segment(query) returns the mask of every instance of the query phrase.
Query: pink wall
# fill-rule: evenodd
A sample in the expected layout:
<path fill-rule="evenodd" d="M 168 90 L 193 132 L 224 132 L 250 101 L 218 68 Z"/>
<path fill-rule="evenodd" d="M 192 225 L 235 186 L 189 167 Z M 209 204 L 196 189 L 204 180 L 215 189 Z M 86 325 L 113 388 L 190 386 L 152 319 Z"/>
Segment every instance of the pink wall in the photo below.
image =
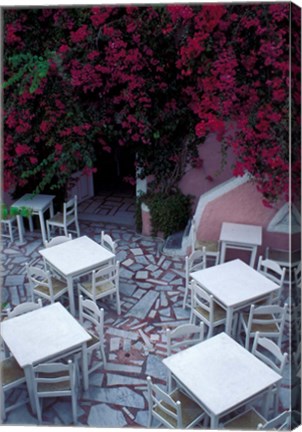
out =
<path fill-rule="evenodd" d="M 221 166 L 221 143 L 217 141 L 216 134 L 213 133 L 208 135 L 205 142 L 199 146 L 199 156 L 204 162 L 202 168 L 195 168 L 189 167 L 179 184 L 180 190 L 185 194 L 189 194 L 195 196 L 195 204 L 197 206 L 198 198 L 207 191 L 229 179 L 232 177 L 232 164 L 234 161 L 234 156 L 229 149 L 227 156 L 227 162 L 221 173 L 218 174 Z M 213 181 L 208 180 L 206 176 L 212 176 Z"/>
<path fill-rule="evenodd" d="M 197 238 L 205 240 L 218 240 L 220 233 L 222 222 L 245 223 L 243 224 L 259 225 L 263 227 L 263 242 L 262 247 L 258 250 L 260 254 L 263 254 L 267 246 L 288 250 L 289 246 L 289 238 L 288 234 L 268 232 L 266 229 L 269 223 L 279 209 L 283 206 L 285 202 L 280 202 L 273 208 L 267 208 L 262 203 L 262 196 L 257 190 L 253 183 L 247 182 L 226 193 L 222 196 L 208 203 L 203 212 L 197 232 Z M 296 242 L 299 236 L 297 235 L 294 240 Z"/>

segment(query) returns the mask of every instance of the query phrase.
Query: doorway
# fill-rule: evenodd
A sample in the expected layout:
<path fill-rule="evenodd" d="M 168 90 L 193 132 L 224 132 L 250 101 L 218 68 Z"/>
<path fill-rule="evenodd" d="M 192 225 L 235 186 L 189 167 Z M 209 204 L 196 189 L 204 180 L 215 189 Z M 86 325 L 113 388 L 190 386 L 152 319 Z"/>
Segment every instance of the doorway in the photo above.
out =
<path fill-rule="evenodd" d="M 94 191 L 95 195 L 112 194 L 123 194 L 135 197 L 135 184 L 133 185 L 126 181 L 125 178 L 130 177 L 134 179 L 136 178 L 135 163 L 135 152 L 130 149 L 125 147 L 117 146 L 109 153 L 102 152 L 98 157 L 97 166 L 97 171 L 94 175 Z"/>

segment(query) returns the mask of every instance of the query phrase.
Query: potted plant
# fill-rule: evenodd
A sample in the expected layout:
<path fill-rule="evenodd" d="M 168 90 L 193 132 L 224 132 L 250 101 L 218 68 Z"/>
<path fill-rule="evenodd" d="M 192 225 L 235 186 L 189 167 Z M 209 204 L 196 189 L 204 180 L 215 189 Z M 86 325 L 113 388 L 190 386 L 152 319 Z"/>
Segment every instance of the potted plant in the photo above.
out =
<path fill-rule="evenodd" d="M 27 207 L 22 207 L 18 208 L 14 207 L 13 206 L 9 207 L 5 204 L 1 204 L 1 219 L 3 220 L 7 220 L 11 218 L 12 217 L 19 215 L 23 217 L 29 217 L 31 216 L 33 211 L 31 208 Z"/>
<path fill-rule="evenodd" d="M 187 163 L 195 154 L 194 149 L 190 148 L 190 136 L 185 136 L 175 140 L 175 145 L 162 146 L 159 142 L 156 148 L 157 150 L 151 155 L 147 152 L 140 153 L 138 160 L 139 164 L 142 169 L 139 170 L 139 177 L 148 179 L 147 188 L 147 192 L 140 195 L 137 201 L 137 211 L 136 215 L 137 229 L 145 235 L 159 236 L 165 238 L 184 229 L 191 216 L 192 201 L 191 196 L 184 195 L 178 187 L 178 184 L 184 173 Z"/>

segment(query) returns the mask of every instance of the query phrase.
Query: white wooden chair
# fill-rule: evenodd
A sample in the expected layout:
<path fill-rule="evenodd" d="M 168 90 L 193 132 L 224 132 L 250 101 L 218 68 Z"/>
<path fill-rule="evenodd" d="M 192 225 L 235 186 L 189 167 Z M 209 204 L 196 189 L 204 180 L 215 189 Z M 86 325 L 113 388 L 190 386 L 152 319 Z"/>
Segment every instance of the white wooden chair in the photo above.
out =
<path fill-rule="evenodd" d="M 49 248 L 66 242 L 72 240 L 72 236 L 71 233 L 66 236 L 57 236 L 53 238 L 49 241 L 46 240 L 44 243 L 44 247 L 47 248 Z"/>
<path fill-rule="evenodd" d="M 217 304 L 214 300 L 213 296 L 208 293 L 202 288 L 194 281 L 192 281 L 191 286 L 192 299 L 191 310 L 190 322 L 195 323 L 197 318 L 204 322 L 209 328 L 207 338 L 210 338 L 213 334 L 214 328 L 220 325 L 226 325 L 226 311 Z"/>
<path fill-rule="evenodd" d="M 189 304 L 187 301 L 189 295 L 190 287 L 190 273 L 196 271 L 207 268 L 206 267 L 206 250 L 204 246 L 201 250 L 197 250 L 193 252 L 188 256 L 185 257 L 185 292 L 183 302 L 183 308 L 187 307 L 185 306 L 190 306 L 191 302 L 191 300 Z"/>
<path fill-rule="evenodd" d="M 25 302 L 18 305 L 12 310 L 8 309 L 7 314 L 8 318 L 12 318 L 40 308 L 42 307 L 42 302 L 40 298 L 39 298 L 37 302 L 38 303 L 32 302 Z"/>
<path fill-rule="evenodd" d="M 83 294 L 95 302 L 109 295 L 116 295 L 117 312 L 120 316 L 121 310 L 119 288 L 119 260 L 114 264 L 110 264 L 101 268 L 100 270 L 93 270 L 91 280 L 78 283 L 78 289 L 79 295 Z"/>
<path fill-rule="evenodd" d="M 37 415 L 39 423 L 42 423 L 42 412 L 40 403 L 40 399 L 45 398 L 71 397 L 73 423 L 77 424 L 77 402 L 76 381 L 77 383 L 76 374 L 76 368 L 70 359 L 67 363 L 56 362 L 40 364 L 33 368 L 34 386 L 34 390 Z"/>
<path fill-rule="evenodd" d="M 4 359 L 0 361 L 1 381 L 1 392 L 0 396 L 1 402 L 1 418 L 3 422 L 6 418 L 6 414 L 11 411 L 26 403 L 29 399 L 28 395 L 23 399 L 9 405 L 8 406 L 5 399 L 5 394 L 11 390 L 24 386 L 24 390 L 27 392 L 26 385 L 25 387 L 26 381 L 23 368 L 21 368 L 17 362 L 14 357 L 9 357 Z"/>
<path fill-rule="evenodd" d="M 284 282 L 286 271 L 285 267 L 282 268 L 278 263 L 272 260 L 268 259 L 264 259 L 260 255 L 258 262 L 257 271 L 278 285 L 280 289 L 273 293 L 269 300 L 269 304 L 279 304 L 282 290 Z"/>
<path fill-rule="evenodd" d="M 88 375 L 97 369 L 102 366 L 106 367 L 106 359 L 104 345 L 104 309 L 98 307 L 96 303 L 89 299 L 84 299 L 81 294 L 79 297 L 79 321 L 88 332 L 92 338 L 92 339 L 88 341 L 85 349 L 84 354 L 87 358 L 88 371 Z M 101 360 L 99 357 L 96 362 L 93 354 L 96 350 L 101 354 Z"/>
<path fill-rule="evenodd" d="M 271 340 L 265 337 L 260 337 L 259 332 L 256 332 L 252 348 L 252 354 L 268 365 L 271 368 L 278 373 L 283 376 L 285 366 L 287 362 L 288 358 L 288 354 L 282 352 L 278 345 Z M 275 415 L 277 414 L 278 403 L 278 399 L 281 382 L 280 382 L 274 386 L 273 391 L 273 395 L 274 399 L 273 403 L 273 407 Z"/>
<path fill-rule="evenodd" d="M 219 241 L 215 241 L 203 240 L 197 239 L 197 230 L 195 218 L 193 216 L 192 221 L 192 226 L 191 230 L 192 234 L 191 239 L 192 239 L 191 248 L 191 252 L 192 254 L 195 250 L 199 250 L 205 248 L 206 250 L 206 258 L 208 258 L 213 261 L 216 266 L 219 262 L 220 252 L 220 245 Z"/>
<path fill-rule="evenodd" d="M 199 325 L 191 324 L 191 323 L 180 325 L 172 330 L 168 328 L 166 332 L 167 342 L 167 357 L 181 350 L 189 347 L 204 340 L 204 323 L 201 321 Z M 168 387 L 169 393 L 172 389 L 172 377 L 170 371 L 168 371 Z"/>
<path fill-rule="evenodd" d="M 78 221 L 77 206 L 77 198 L 76 194 L 73 198 L 63 204 L 63 213 L 57 213 L 54 217 L 49 219 L 46 221 L 48 241 L 51 237 L 51 228 L 58 228 L 64 231 L 64 235 L 67 237 L 69 231 L 76 233 L 79 238 L 80 234 L 80 230 Z M 75 225 L 76 230 L 70 230 L 70 225 Z"/>
<path fill-rule="evenodd" d="M 51 275 L 49 271 L 45 271 L 37 267 L 31 266 L 27 263 L 26 264 L 27 276 L 30 284 L 32 301 L 33 301 L 35 295 L 40 297 L 52 303 L 53 303 L 68 292 L 68 288 L 67 283 L 65 283 L 61 280 Z"/>
<path fill-rule="evenodd" d="M 149 408 L 148 427 L 151 427 L 153 417 L 156 419 L 167 428 L 188 429 L 201 422 L 205 417 L 205 412 L 190 398 L 178 389 L 169 394 L 162 390 L 157 385 L 153 384 L 150 376 L 147 377 L 148 393 L 148 404 Z"/>
<path fill-rule="evenodd" d="M 9 238 L 12 243 L 14 240 L 14 234 L 17 230 L 17 220 L 16 216 L 10 216 L 9 218 L 5 219 L 1 219 L 1 236 Z"/>
<path fill-rule="evenodd" d="M 201 321 L 199 325 L 191 324 L 191 323 L 180 325 L 172 330 L 168 328 L 166 332 L 167 342 L 167 357 L 177 352 L 190 346 L 203 341 L 204 339 L 204 323 Z"/>
<path fill-rule="evenodd" d="M 256 307 L 255 305 L 251 305 L 249 313 L 241 313 L 239 316 L 239 337 L 241 329 L 242 329 L 245 335 L 245 348 L 249 350 L 250 344 L 250 340 L 255 337 L 256 332 L 258 331 L 262 337 L 266 337 L 274 339 L 277 339 L 277 344 L 280 348 L 283 335 L 284 326 L 287 313 L 288 306 L 286 303 L 284 306 L 274 305 L 264 305 Z"/>
<path fill-rule="evenodd" d="M 116 252 L 116 243 L 109 234 L 107 234 L 103 231 L 101 231 L 101 245 L 110 251 L 115 254 Z"/>
<path fill-rule="evenodd" d="M 246 430 L 289 430 L 290 426 L 290 411 L 285 411 L 272 419 L 268 420 L 263 417 L 255 408 L 249 408 L 249 409 L 231 419 L 223 424 L 223 428 L 229 430 L 239 430 L 237 431 Z"/>

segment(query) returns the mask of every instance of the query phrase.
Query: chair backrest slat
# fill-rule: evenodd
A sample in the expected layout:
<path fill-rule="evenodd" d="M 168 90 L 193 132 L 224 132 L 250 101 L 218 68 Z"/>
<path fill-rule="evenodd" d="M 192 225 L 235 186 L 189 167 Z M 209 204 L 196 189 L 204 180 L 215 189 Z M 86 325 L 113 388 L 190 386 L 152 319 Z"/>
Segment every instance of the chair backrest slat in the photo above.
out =
<path fill-rule="evenodd" d="M 199 325 L 191 324 L 187 324 L 181 325 L 177 327 L 173 330 L 168 329 L 166 334 L 167 338 L 167 354 L 168 356 L 182 349 L 186 348 L 204 340 L 204 323 L 201 321 Z"/>
<path fill-rule="evenodd" d="M 8 310 L 8 318 L 12 318 L 29 312 L 33 311 L 42 307 L 42 302 L 40 298 L 39 298 L 37 303 L 33 302 L 28 302 L 22 303 L 18 305 L 12 310 Z"/>

